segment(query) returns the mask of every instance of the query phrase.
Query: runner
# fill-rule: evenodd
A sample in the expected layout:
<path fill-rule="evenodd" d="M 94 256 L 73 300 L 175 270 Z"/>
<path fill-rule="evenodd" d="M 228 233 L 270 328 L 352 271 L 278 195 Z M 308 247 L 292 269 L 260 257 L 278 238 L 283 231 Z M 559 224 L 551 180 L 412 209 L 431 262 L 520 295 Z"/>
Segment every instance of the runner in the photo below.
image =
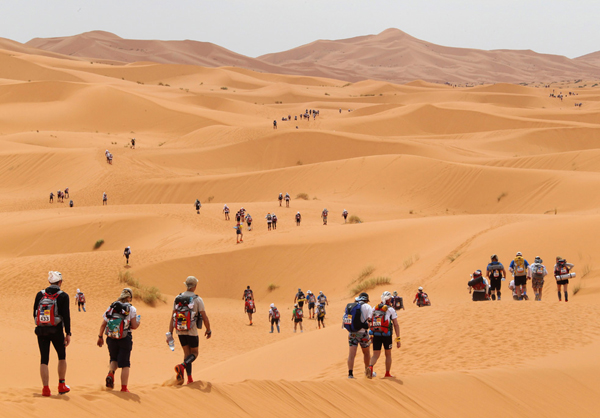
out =
<path fill-rule="evenodd" d="M 240 222 L 237 222 L 236 226 L 234 228 L 236 231 L 236 244 L 243 243 L 243 236 L 242 227 Z"/>
<path fill-rule="evenodd" d="M 111 166 L 112 164 L 113 157 L 112 153 L 109 153 L 107 159 L 108 157 L 108 162 Z"/>
<path fill-rule="evenodd" d="M 528 278 L 532 280 L 532 285 L 535 295 L 535 301 L 541 301 L 542 297 L 542 293 L 544 282 L 544 278 L 548 273 L 546 268 L 543 264 L 542 258 L 538 256 L 535 258 L 535 262 L 530 265 L 527 270 L 527 274 Z"/>
<path fill-rule="evenodd" d="M 243 225 L 245 216 L 246 212 L 246 209 L 245 211 L 244 207 L 241 207 L 239 212 L 240 212 L 241 223 L 242 223 Z"/>
<path fill-rule="evenodd" d="M 486 278 L 484 278 L 481 270 L 477 270 L 471 275 L 471 279 L 468 283 L 469 291 L 470 295 L 472 292 L 472 301 L 489 301 L 489 284 Z"/>
<path fill-rule="evenodd" d="M 314 294 L 309 290 L 308 289 L 306 296 L 306 300 L 308 304 L 309 315 L 309 319 L 314 319 L 315 309 L 315 305 L 316 299 Z"/>
<path fill-rule="evenodd" d="M 370 361 L 371 357 L 370 350 L 370 337 L 368 331 L 369 325 L 368 321 L 372 319 L 372 308 L 368 305 L 369 299 L 368 294 L 363 292 L 359 296 L 355 298 L 355 302 L 348 304 L 345 309 L 342 325 L 349 333 L 348 338 L 349 345 L 348 368 L 348 378 L 354 379 L 353 371 L 356 354 L 359 344 L 363 353 L 366 377 L 370 379 L 374 376 L 370 367 Z"/>
<path fill-rule="evenodd" d="M 278 310 L 275 306 L 274 303 L 271 303 L 269 313 L 269 321 L 271 324 L 271 329 L 270 333 L 274 333 L 274 324 L 276 327 L 279 334 L 280 332 L 280 314 Z"/>
<path fill-rule="evenodd" d="M 396 312 L 392 306 L 392 296 L 389 291 L 385 291 L 381 297 L 381 303 L 374 308 L 372 316 L 372 328 L 370 333 L 373 337 L 373 354 L 371 358 L 369 367 L 371 376 L 377 375 L 373 371 L 373 366 L 376 364 L 381 352 L 382 345 L 384 349 L 386 360 L 385 364 L 386 370 L 385 377 L 394 377 L 390 374 L 392 362 L 392 353 L 393 341 L 396 342 L 397 349 L 401 347 L 400 331 Z M 397 337 L 393 340 L 393 331 Z"/>
<path fill-rule="evenodd" d="M 205 311 L 205 307 L 203 301 L 195 292 L 198 282 L 194 276 L 188 276 L 185 283 L 187 290 L 176 297 L 174 302 L 172 314 L 167 334 L 167 343 L 171 342 L 173 329 L 176 329 L 177 334 L 184 353 L 183 362 L 175 366 L 176 378 L 178 385 L 183 384 L 185 372 L 188 376 L 187 383 L 189 384 L 193 382 L 192 373 L 192 364 L 198 356 L 199 336 L 198 329 L 202 329 L 202 322 L 206 329 L 204 334 L 206 339 L 210 339 L 212 333 L 209 320 Z"/>
<path fill-rule="evenodd" d="M 273 213 L 272 216 L 272 226 L 273 230 L 276 230 L 277 225 L 277 221 L 278 219 L 276 215 L 276 214 Z"/>
<path fill-rule="evenodd" d="M 305 295 L 301 290 L 301 288 L 298 288 L 298 292 L 296 294 L 294 299 L 294 303 L 298 303 L 300 308 L 304 308 L 303 307 L 305 300 Z"/>
<path fill-rule="evenodd" d="M 521 252 L 517 252 L 515 259 L 510 262 L 509 270 L 513 275 L 515 282 L 516 290 L 519 300 L 528 300 L 528 297 L 526 293 L 527 281 L 527 268 L 530 266 L 526 259 L 524 259 Z"/>
<path fill-rule="evenodd" d="M 245 300 L 249 297 L 250 299 L 254 301 L 253 291 L 251 290 L 249 285 L 248 284 L 247 289 L 244 290 L 243 300 Z"/>
<path fill-rule="evenodd" d="M 327 225 L 328 210 L 325 207 L 322 212 L 323 225 Z"/>
<path fill-rule="evenodd" d="M 267 220 L 267 224 L 268 230 L 269 231 L 271 230 L 272 222 L 272 215 L 269 213 L 268 213 L 265 218 Z"/>
<path fill-rule="evenodd" d="M 78 310 L 80 313 L 82 308 L 84 312 L 86 312 L 85 301 L 86 303 L 85 295 L 79 290 L 81 289 L 77 289 L 77 292 L 75 298 L 76 302 L 78 306 Z"/>
<path fill-rule="evenodd" d="M 239 224 L 240 223 L 242 218 L 241 211 L 238 210 L 235 215 L 235 219 L 237 224 Z"/>
<path fill-rule="evenodd" d="M 60 203 L 64 202 L 64 199 L 63 194 L 61 190 L 58 190 L 57 193 L 57 202 L 62 202 Z"/>
<path fill-rule="evenodd" d="M 295 214 L 296 225 L 299 226 L 300 226 L 301 220 L 301 215 L 299 211 L 298 211 L 296 215 Z"/>
<path fill-rule="evenodd" d="M 328 305 L 328 301 L 326 296 L 324 295 L 322 291 L 320 291 L 318 296 L 317 297 L 318 304 L 323 306 Z"/>
<path fill-rule="evenodd" d="M 253 299 L 249 297 L 247 297 L 245 301 L 244 310 L 248 315 L 249 321 L 249 326 L 253 325 L 252 319 L 252 315 L 256 312 L 256 309 L 255 304 Z"/>
<path fill-rule="evenodd" d="M 501 282 L 505 280 L 506 272 L 503 265 L 499 263 L 497 255 L 491 255 L 491 262 L 488 264 L 486 272 L 487 277 L 490 283 L 490 295 L 492 300 L 496 300 L 496 295 L 499 302 L 501 299 Z"/>
<path fill-rule="evenodd" d="M 280 208 L 282 206 L 283 194 L 281 193 L 280 192 L 278 197 L 279 203 Z"/>
<path fill-rule="evenodd" d="M 273 122 L 273 128 L 276 129 L 277 129 L 277 122 L 275 119 Z"/>
<path fill-rule="evenodd" d="M 98 336 L 97 346 L 102 347 L 104 343 L 103 334 L 107 333 L 106 344 L 108 348 L 110 361 L 110 369 L 106 379 L 106 387 L 111 389 L 114 388 L 115 373 L 118 368 L 121 368 L 121 392 L 129 392 L 128 386 L 128 382 L 130 370 L 130 358 L 133 344 L 132 341 L 132 330 L 138 329 L 140 317 L 137 313 L 136 309 L 131 303 L 134 296 L 130 288 L 124 288 L 117 301 L 113 302 L 103 315 L 103 319 Z"/>
<path fill-rule="evenodd" d="M 107 205 L 107 196 L 106 192 L 103 192 L 103 199 L 102 197 L 103 206 L 106 205 Z"/>
<path fill-rule="evenodd" d="M 326 314 L 326 310 L 324 305 L 319 304 L 316 308 L 316 315 L 318 323 L 318 328 L 321 329 L 321 324 L 323 328 L 325 328 L 324 319 Z"/>
<path fill-rule="evenodd" d="M 59 380 L 58 391 L 61 395 L 70 392 L 70 387 L 65 382 L 67 366 L 66 357 L 66 348 L 71 342 L 71 323 L 68 294 L 60 289 L 63 282 L 61 273 L 57 271 L 50 271 L 48 278 L 49 286 L 36 294 L 33 310 L 33 314 L 36 324 L 35 333 L 37 337 L 41 360 L 40 365 L 40 374 L 43 386 L 42 396 L 48 397 L 52 395 L 49 386 L 49 367 L 50 345 L 54 345 L 58 358 L 58 376 Z"/>
<path fill-rule="evenodd" d="M 225 220 L 230 220 L 229 214 L 230 210 L 226 203 L 223 208 L 223 212 L 225 215 Z"/>
<path fill-rule="evenodd" d="M 250 214 L 249 213 L 245 215 L 245 219 L 247 224 L 248 230 L 249 231 L 253 230 L 252 229 L 251 224 L 252 226 L 252 218 Z"/>
<path fill-rule="evenodd" d="M 294 322 L 294 331 L 292 332 L 296 333 L 297 327 L 299 323 L 301 333 L 303 333 L 303 328 L 302 324 L 303 318 L 303 310 L 301 306 L 300 307 L 298 303 L 296 303 L 292 312 L 292 319 Z"/>
<path fill-rule="evenodd" d="M 54 197 L 54 193 L 52 192 L 50 192 L 49 199 L 49 203 L 53 203 Z"/>
<path fill-rule="evenodd" d="M 69 187 L 65 188 L 64 195 L 64 197 L 69 198 L 70 198 L 69 192 L 69 188 L 67 188 Z"/>
<path fill-rule="evenodd" d="M 430 301 L 427 294 L 423 291 L 423 287 L 419 287 L 417 293 L 414 298 L 413 303 L 417 302 L 416 303 L 418 307 L 427 306 L 431 306 L 431 302 Z"/>
<path fill-rule="evenodd" d="M 71 208 L 74 206 L 73 200 L 70 200 L 69 205 Z"/>
<path fill-rule="evenodd" d="M 129 265 L 129 258 L 131 254 L 131 250 L 129 245 L 128 247 L 126 247 L 123 254 L 126 259 L 126 264 Z"/>
<path fill-rule="evenodd" d="M 136 141 L 135 137 L 134 139 L 133 137 L 131 140 L 131 145 L 132 149 L 135 149 Z"/>
<path fill-rule="evenodd" d="M 286 192 L 285 199 L 286 203 L 286 207 L 289 208 L 290 200 L 291 199 L 289 193 Z"/>
<path fill-rule="evenodd" d="M 200 203 L 199 199 L 196 199 L 195 203 L 195 207 L 197 211 L 197 214 L 200 214 L 201 202 Z"/>
<path fill-rule="evenodd" d="M 398 296 L 397 290 L 393 292 L 392 302 L 392 306 L 396 312 L 397 313 L 400 309 L 405 310 L 405 308 L 403 302 L 403 298 Z"/>
<path fill-rule="evenodd" d="M 347 221 L 348 212 L 345 208 L 343 212 L 342 211 L 342 216 L 344 219 L 344 223 L 348 222 Z"/>
<path fill-rule="evenodd" d="M 558 300 L 561 301 L 561 286 L 563 286 L 564 292 L 565 302 L 568 302 L 568 286 L 570 277 L 574 277 L 574 273 L 570 273 L 570 271 L 574 266 L 573 264 L 565 262 L 567 261 L 561 257 L 557 256 L 556 259 L 556 263 L 554 267 L 554 275 L 556 280 L 557 286 L 558 296 Z"/>

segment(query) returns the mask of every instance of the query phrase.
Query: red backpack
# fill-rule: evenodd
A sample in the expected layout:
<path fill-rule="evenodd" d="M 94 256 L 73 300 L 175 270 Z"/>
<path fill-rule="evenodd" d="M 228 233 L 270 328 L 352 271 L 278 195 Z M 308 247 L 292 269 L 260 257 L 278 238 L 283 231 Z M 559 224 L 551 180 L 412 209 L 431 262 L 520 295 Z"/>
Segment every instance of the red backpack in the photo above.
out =
<path fill-rule="evenodd" d="M 280 318 L 280 314 L 277 308 L 272 308 L 272 316 L 274 319 L 278 319 Z"/>
<path fill-rule="evenodd" d="M 251 299 L 247 299 L 245 304 L 247 309 L 251 311 L 254 310 L 254 303 Z"/>
<path fill-rule="evenodd" d="M 50 294 L 43 290 L 43 295 L 38 305 L 36 312 L 35 321 L 37 326 L 55 326 L 59 324 L 62 320 L 58 313 L 57 299 L 62 292 L 63 291 L 59 291 L 54 294 Z"/>
<path fill-rule="evenodd" d="M 374 335 L 381 336 L 386 336 L 391 335 L 391 330 L 390 321 L 385 319 L 387 310 L 387 305 L 379 304 L 373 312 L 373 320 L 371 329 L 372 329 Z"/>
<path fill-rule="evenodd" d="M 296 308 L 295 313 L 295 317 L 296 319 L 300 319 L 303 318 L 303 310 L 300 308 Z"/>

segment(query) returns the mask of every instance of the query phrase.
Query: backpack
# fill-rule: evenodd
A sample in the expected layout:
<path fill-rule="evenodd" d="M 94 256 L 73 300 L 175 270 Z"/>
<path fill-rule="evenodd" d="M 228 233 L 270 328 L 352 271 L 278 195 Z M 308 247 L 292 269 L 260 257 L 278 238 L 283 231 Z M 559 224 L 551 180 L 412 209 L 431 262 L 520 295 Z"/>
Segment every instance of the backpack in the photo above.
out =
<path fill-rule="evenodd" d="M 245 303 L 246 308 L 253 312 L 254 309 L 254 303 L 251 299 L 247 299 Z"/>
<path fill-rule="evenodd" d="M 532 276 L 533 278 L 538 279 L 543 279 L 544 277 L 544 268 L 542 264 L 539 264 L 535 263 L 531 266 Z"/>
<path fill-rule="evenodd" d="M 419 300 L 420 306 L 431 306 L 431 304 L 427 294 L 425 292 L 421 292 L 419 296 Z M 485 289 L 485 284 L 484 287 Z"/>
<path fill-rule="evenodd" d="M 296 319 L 300 319 L 303 318 L 303 310 L 300 308 L 296 308 L 295 311 L 295 317 Z"/>
<path fill-rule="evenodd" d="M 130 254 L 130 250 L 127 246 L 124 251 L 124 254 Z"/>
<path fill-rule="evenodd" d="M 282 200 L 283 196 L 280 192 L 279 196 L 279 200 Z"/>
<path fill-rule="evenodd" d="M 325 314 L 325 311 L 324 306 L 320 305 L 318 307 L 317 305 L 316 313 L 318 317 L 319 318 L 324 318 Z"/>
<path fill-rule="evenodd" d="M 387 336 L 391 335 L 391 325 L 390 321 L 385 319 L 387 310 L 387 306 L 382 304 L 378 304 L 373 313 L 373 318 L 372 327 L 373 335 L 380 336 Z"/>
<path fill-rule="evenodd" d="M 252 222 L 252 217 L 248 215 L 246 218 L 247 222 L 250 223 Z"/>
<path fill-rule="evenodd" d="M 299 292 L 297 296 L 297 300 L 299 301 L 303 301 L 305 300 L 305 296 L 303 292 Z"/>
<path fill-rule="evenodd" d="M 278 319 L 280 318 L 280 314 L 277 308 L 271 308 L 272 310 L 272 318 L 274 319 Z"/>
<path fill-rule="evenodd" d="M 296 219 L 299 220 L 300 220 L 301 215 L 300 214 L 296 214 Z"/>
<path fill-rule="evenodd" d="M 392 298 L 392 304 L 394 308 L 396 311 L 404 308 L 403 302 L 403 298 L 398 296 Z"/>
<path fill-rule="evenodd" d="M 81 303 L 85 303 L 85 297 L 83 293 L 77 293 L 76 295 L 77 301 Z"/>
<path fill-rule="evenodd" d="M 368 329 L 369 327 L 367 322 L 361 322 L 361 310 L 362 302 L 354 302 L 348 304 L 345 309 L 345 313 L 343 319 L 344 327 L 350 332 L 357 332 L 364 329 Z"/>
<path fill-rule="evenodd" d="M 267 221 L 271 221 L 272 219 L 272 217 L 269 213 L 267 216 Z"/>
<path fill-rule="evenodd" d="M 57 299 L 59 295 L 64 292 L 60 291 L 54 294 L 50 294 L 43 290 L 43 296 L 39 302 L 38 307 L 36 311 L 35 321 L 37 326 L 55 326 L 61 323 L 62 319 L 58 313 Z"/>
<path fill-rule="evenodd" d="M 558 276 L 568 274 L 570 273 L 570 271 L 569 267 L 565 264 L 557 264 L 554 272 L 555 276 Z"/>
<path fill-rule="evenodd" d="M 128 319 L 130 312 L 131 304 L 115 301 L 110 306 L 109 310 L 106 315 L 107 321 L 106 333 L 108 337 L 115 339 L 122 339 L 128 336 L 129 328 L 129 323 Z"/>
<path fill-rule="evenodd" d="M 244 290 L 244 298 L 247 299 L 247 298 L 252 296 L 253 291 L 249 289 L 245 289 L 247 290 Z"/>
<path fill-rule="evenodd" d="M 322 216 L 326 217 L 328 215 L 328 211 L 323 211 L 322 214 Z"/>
<path fill-rule="evenodd" d="M 174 328 L 178 331 L 190 331 L 192 326 L 192 321 L 194 318 L 193 305 L 194 307 L 194 300 L 198 297 L 197 295 L 191 296 L 184 296 L 181 294 L 176 297 L 175 301 L 174 314 Z"/>
<path fill-rule="evenodd" d="M 273 222 L 276 222 L 277 220 L 277 216 L 275 215 L 274 214 L 272 218 Z"/>
<path fill-rule="evenodd" d="M 515 276 L 520 276 L 525 275 L 526 271 L 525 267 L 524 258 L 520 256 L 517 256 L 514 260 L 514 272 Z"/>
<path fill-rule="evenodd" d="M 488 266 L 488 270 L 492 271 L 491 272 L 490 276 L 497 279 L 502 277 L 501 268 L 502 270 L 502 265 L 499 263 L 492 263 Z"/>

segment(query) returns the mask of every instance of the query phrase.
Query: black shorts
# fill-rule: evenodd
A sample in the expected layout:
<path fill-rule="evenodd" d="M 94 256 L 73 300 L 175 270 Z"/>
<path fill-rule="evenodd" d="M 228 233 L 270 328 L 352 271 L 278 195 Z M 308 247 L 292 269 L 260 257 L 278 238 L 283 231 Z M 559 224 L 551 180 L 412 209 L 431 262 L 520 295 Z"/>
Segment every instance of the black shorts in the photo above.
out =
<path fill-rule="evenodd" d="M 106 338 L 106 342 L 108 347 L 110 359 L 111 362 L 117 362 L 119 368 L 130 367 L 130 357 L 132 349 L 132 336 L 130 332 L 126 337 L 121 339 L 116 339 L 109 337 Z"/>
<path fill-rule="evenodd" d="M 301 309 L 303 307 L 304 303 L 304 301 L 298 301 L 298 305 Z"/>
<path fill-rule="evenodd" d="M 474 291 L 472 295 L 472 300 L 475 301 L 483 301 L 490 300 L 486 298 L 486 293 L 484 292 L 478 291 Z"/>
<path fill-rule="evenodd" d="M 250 227 L 252 223 L 252 221 L 248 221 L 247 223 L 248 227 Z"/>
<path fill-rule="evenodd" d="M 526 285 L 527 283 L 527 277 L 525 276 L 515 276 L 514 278 L 515 286 Z"/>
<path fill-rule="evenodd" d="M 294 322 L 297 323 L 299 323 L 303 321 L 302 318 L 294 318 Z"/>
<path fill-rule="evenodd" d="M 275 319 L 277 318 L 271 318 L 271 325 L 275 325 L 278 324 L 280 319 L 279 318 Z"/>
<path fill-rule="evenodd" d="M 41 359 L 41 364 L 49 365 L 50 347 L 51 343 L 56 351 L 59 360 L 66 360 L 65 336 L 62 327 L 36 327 L 35 332 L 37 336 Z"/>
<path fill-rule="evenodd" d="M 179 340 L 182 347 L 184 346 L 188 346 L 191 348 L 197 348 L 199 345 L 199 337 L 197 336 L 185 335 L 178 335 Z"/>
<path fill-rule="evenodd" d="M 78 307 L 83 307 L 85 303 L 86 302 L 78 302 Z"/>
<path fill-rule="evenodd" d="M 501 290 L 501 286 L 502 280 L 501 278 L 491 278 L 490 281 L 490 290 Z"/>
<path fill-rule="evenodd" d="M 314 302 L 310 302 L 309 304 L 308 302 L 308 307 L 309 309 L 313 309 L 315 308 L 315 304 Z"/>
<path fill-rule="evenodd" d="M 241 235 L 242 233 L 240 229 L 237 229 L 236 232 L 237 235 Z"/>
<path fill-rule="evenodd" d="M 569 282 L 569 280 L 567 279 L 563 280 L 557 280 L 557 285 L 567 285 Z"/>
<path fill-rule="evenodd" d="M 382 344 L 384 349 L 385 350 L 391 350 L 393 345 L 393 339 L 391 335 L 389 336 L 373 336 L 373 350 L 376 351 L 380 351 L 382 348 Z"/>

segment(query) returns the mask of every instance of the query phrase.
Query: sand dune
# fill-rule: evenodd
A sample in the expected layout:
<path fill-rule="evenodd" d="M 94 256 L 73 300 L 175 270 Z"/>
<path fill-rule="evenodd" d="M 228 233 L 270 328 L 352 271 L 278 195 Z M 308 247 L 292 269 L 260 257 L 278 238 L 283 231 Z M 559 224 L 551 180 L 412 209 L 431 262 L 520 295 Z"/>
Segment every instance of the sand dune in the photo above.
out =
<path fill-rule="evenodd" d="M 429 417 L 510 416 L 522 417 L 595 415 L 598 395 L 600 282 L 596 254 L 600 251 L 599 172 L 600 95 L 590 82 L 553 84 L 549 89 L 503 84 L 458 89 L 419 80 L 405 85 L 370 80 L 353 83 L 327 78 L 261 73 L 239 68 L 213 68 L 148 62 L 112 65 L 22 51 L 0 52 L 0 232 L 0 272 L 9 284 L 0 301 L 9 315 L 0 316 L 0 353 L 7 378 L 0 381 L 1 416 L 97 416 L 127 411 L 152 417 L 171 413 L 176 403 L 186 403 L 206 416 L 349 416 L 371 416 L 375 412 L 356 399 L 409 416 Z M 377 277 L 389 278 L 389 285 L 368 288 L 374 304 L 383 290 L 398 290 L 407 307 L 399 314 L 403 348 L 393 350 L 393 379 L 383 379 L 383 359 L 374 367 L 379 376 L 371 381 L 363 377 L 361 361 L 355 362 L 356 381 L 346 379 L 347 336 L 339 325 L 344 307 L 355 296 L 354 286 Z M 88 299 L 86 314 L 72 307 L 73 341 L 68 350 L 70 395 L 41 398 L 37 347 L 31 317 L 32 296 L 45 286 L 48 270 L 61 270 L 68 294 L 81 287 Z M 471 303 L 466 283 L 474 269 L 484 269 L 492 253 L 507 265 L 518 250 L 531 262 L 539 254 L 550 269 L 557 254 L 575 264 L 576 278 L 571 281 L 569 303 L 558 302 L 553 277 L 546 277 L 543 301 L 513 301 L 504 281 L 501 302 Z M 128 272 L 143 286 L 156 286 L 165 298 L 152 306 L 135 299 L 143 324 L 135 333 L 129 394 L 104 389 L 108 353 L 94 345 L 102 313 L 125 285 L 118 278 Z M 173 367 L 183 358 L 180 346 L 172 354 L 164 342 L 172 298 L 182 291 L 186 276 L 196 275 L 214 333 L 209 341 L 202 339 L 191 386 L 175 387 Z M 306 318 L 303 333 L 292 333 L 291 310 L 297 288 L 324 292 L 329 298 L 325 330 Z M 385 42 L 394 47 L 409 41 L 416 52 L 426 45 L 389 30 L 380 35 L 343 41 L 359 58 L 363 47 Z M 253 231 L 244 230 L 244 243 L 235 244 L 234 222 L 223 219 L 224 203 L 234 212 L 243 205 L 254 218 Z M 254 290 L 258 309 L 252 327 L 242 309 L 242 290 L 249 284 Z M 85 51 L 96 51 L 95 42 L 102 41 L 109 59 L 113 42 L 129 42 L 102 33 L 88 37 Z M 282 313 L 281 334 L 269 334 L 268 304 L 276 303 Z M 417 309 L 411 302 L 418 286 L 424 286 L 433 301 L 430 308 Z M 441 66 L 451 53 L 430 45 L 429 62 Z M 48 194 L 69 187 L 72 196 L 63 203 L 48 203 Z M 47 46 L 81 48 L 78 38 L 51 41 Z M 280 218 L 277 230 L 267 231 L 264 215 L 275 212 Z M 342 209 L 360 218 L 359 224 L 343 224 Z M 318 118 L 293 120 L 308 109 L 320 109 Z M 277 194 L 291 194 L 291 208 L 279 207 Z M 56 356 L 51 355 L 51 383 L 56 394 Z M 558 69 L 570 71 L 570 62 L 548 57 Z M 131 266 L 125 266 L 122 250 L 132 246 Z M 325 206 L 330 212 L 328 226 L 323 226 L 320 214 Z M 104 161 L 106 148 L 115 155 L 112 166 Z M 320 60 L 330 59 L 330 52 L 314 49 Z M 304 216 L 300 227 L 293 222 L 297 210 Z M 199 215 L 192 205 L 197 197 L 203 204 Z M 554 91 L 567 94 L 562 101 L 549 95 Z M 108 206 L 101 206 L 102 192 L 108 193 Z M 359 274 L 371 265 L 373 271 L 362 279 Z"/>

